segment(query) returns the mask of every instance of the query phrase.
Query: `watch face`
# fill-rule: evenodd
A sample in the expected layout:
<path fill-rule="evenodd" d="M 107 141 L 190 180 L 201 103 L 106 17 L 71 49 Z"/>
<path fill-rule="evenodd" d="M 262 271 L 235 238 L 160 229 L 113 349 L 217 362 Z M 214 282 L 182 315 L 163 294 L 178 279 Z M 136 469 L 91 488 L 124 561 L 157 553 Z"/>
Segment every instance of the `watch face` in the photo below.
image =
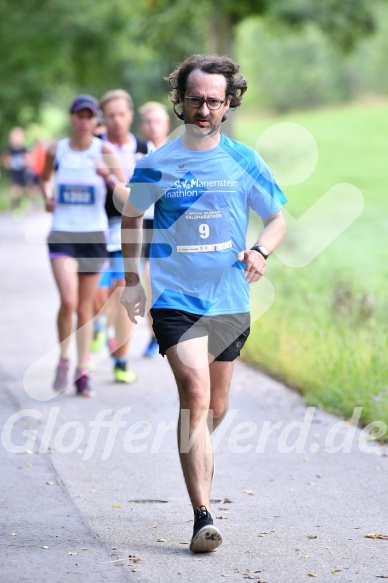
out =
<path fill-rule="evenodd" d="M 267 249 L 263 246 L 262 245 L 258 246 L 263 255 L 267 256 L 268 258 L 269 253 Z"/>

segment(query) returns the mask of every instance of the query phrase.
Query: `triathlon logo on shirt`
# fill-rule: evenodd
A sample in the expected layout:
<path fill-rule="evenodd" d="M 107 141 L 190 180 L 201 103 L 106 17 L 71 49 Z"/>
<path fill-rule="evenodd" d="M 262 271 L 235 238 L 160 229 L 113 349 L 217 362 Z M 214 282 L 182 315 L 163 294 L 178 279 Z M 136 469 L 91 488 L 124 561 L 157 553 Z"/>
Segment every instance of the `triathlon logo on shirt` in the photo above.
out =
<path fill-rule="evenodd" d="M 166 199 L 177 198 L 185 198 L 187 197 L 195 199 L 199 198 L 207 189 L 204 185 L 189 172 L 187 172 L 183 177 L 175 182 L 173 187 L 166 190 L 165 195 Z"/>
<path fill-rule="evenodd" d="M 169 199 L 172 198 L 198 197 L 200 196 L 209 189 L 220 192 L 230 192 L 232 188 L 236 188 L 238 184 L 237 180 L 230 180 L 226 179 L 216 180 L 201 180 L 192 175 L 189 171 L 183 177 L 178 180 L 176 180 L 173 187 L 166 190 L 165 197 Z M 219 190 L 220 188 L 227 190 Z"/>

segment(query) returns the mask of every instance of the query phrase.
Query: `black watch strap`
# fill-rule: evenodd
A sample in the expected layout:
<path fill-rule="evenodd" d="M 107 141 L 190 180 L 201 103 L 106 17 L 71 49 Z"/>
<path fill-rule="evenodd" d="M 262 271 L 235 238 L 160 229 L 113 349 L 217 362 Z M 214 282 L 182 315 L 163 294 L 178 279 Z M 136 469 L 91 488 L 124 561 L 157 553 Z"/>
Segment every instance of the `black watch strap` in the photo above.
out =
<path fill-rule="evenodd" d="M 269 254 L 267 250 L 263 246 L 259 245 L 254 245 L 256 246 L 251 247 L 251 250 L 254 250 L 258 252 L 263 256 L 265 260 L 268 258 Z"/>

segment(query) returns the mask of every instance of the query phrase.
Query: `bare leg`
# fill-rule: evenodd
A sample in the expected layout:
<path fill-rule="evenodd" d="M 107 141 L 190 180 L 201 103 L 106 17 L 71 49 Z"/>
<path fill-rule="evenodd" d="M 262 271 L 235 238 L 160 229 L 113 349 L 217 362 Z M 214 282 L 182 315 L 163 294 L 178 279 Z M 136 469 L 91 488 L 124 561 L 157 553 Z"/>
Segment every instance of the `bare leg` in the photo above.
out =
<path fill-rule="evenodd" d="M 135 326 L 129 319 L 126 310 L 123 306 L 120 301 L 122 290 L 125 285 L 125 280 L 116 280 L 113 292 L 111 297 L 112 321 L 114 323 L 116 339 L 116 347 L 115 356 L 119 358 L 125 358 L 127 355 L 129 345 Z"/>
<path fill-rule="evenodd" d="M 77 311 L 77 338 L 78 360 L 77 368 L 81 369 L 85 368 L 89 347 L 92 337 L 92 328 L 93 310 L 94 296 L 97 290 L 100 274 L 79 274 L 79 297 Z"/>
<path fill-rule="evenodd" d="M 231 380 L 234 368 L 234 361 L 230 362 L 222 361 L 214 361 L 209 365 L 210 373 L 210 411 L 211 419 L 209 419 L 209 429 L 211 433 L 215 430 L 222 421 L 227 413 L 229 402 L 229 393 Z"/>
<path fill-rule="evenodd" d="M 11 184 L 10 190 L 11 196 L 11 208 L 14 209 L 18 209 L 22 200 L 23 194 L 23 188 L 18 184 Z"/>
<path fill-rule="evenodd" d="M 69 355 L 69 351 L 70 337 L 72 332 L 73 320 L 73 312 L 75 311 L 78 301 L 78 278 L 77 269 L 78 263 L 75 259 L 64 256 L 51 259 L 51 263 L 54 276 L 60 295 L 61 304 L 58 314 L 57 322 L 60 347 L 60 355 L 62 359 L 68 359 Z"/>
<path fill-rule="evenodd" d="M 178 442 L 181 464 L 190 498 L 194 507 L 205 506 L 210 509 L 210 492 L 213 469 L 213 455 L 210 434 L 219 425 L 226 414 L 228 408 L 230 384 L 234 367 L 234 362 L 213 361 L 208 367 L 203 366 L 205 354 L 207 357 L 207 338 L 200 338 L 180 343 L 179 348 L 175 346 L 166 352 L 177 383 L 180 401 L 180 413 L 178 425 Z M 194 441 L 187 443 L 187 439 L 193 439 Z M 208 421 L 205 425 L 205 416 Z M 191 361 L 192 366 L 187 365 Z"/>
<path fill-rule="evenodd" d="M 103 313 L 103 311 L 107 302 L 109 298 L 109 292 L 108 288 L 104 287 L 98 287 L 94 298 L 94 315 L 100 314 L 99 315 L 100 318 Z"/>

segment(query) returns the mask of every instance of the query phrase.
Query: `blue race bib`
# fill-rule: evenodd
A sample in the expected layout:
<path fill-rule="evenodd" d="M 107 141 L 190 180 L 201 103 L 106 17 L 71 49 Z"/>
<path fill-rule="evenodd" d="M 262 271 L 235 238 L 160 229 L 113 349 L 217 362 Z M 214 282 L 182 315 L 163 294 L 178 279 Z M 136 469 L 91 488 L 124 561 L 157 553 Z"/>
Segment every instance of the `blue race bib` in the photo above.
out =
<path fill-rule="evenodd" d="M 95 204 L 95 190 L 94 186 L 80 185 L 58 185 L 58 202 L 62 204 L 90 205 Z"/>

